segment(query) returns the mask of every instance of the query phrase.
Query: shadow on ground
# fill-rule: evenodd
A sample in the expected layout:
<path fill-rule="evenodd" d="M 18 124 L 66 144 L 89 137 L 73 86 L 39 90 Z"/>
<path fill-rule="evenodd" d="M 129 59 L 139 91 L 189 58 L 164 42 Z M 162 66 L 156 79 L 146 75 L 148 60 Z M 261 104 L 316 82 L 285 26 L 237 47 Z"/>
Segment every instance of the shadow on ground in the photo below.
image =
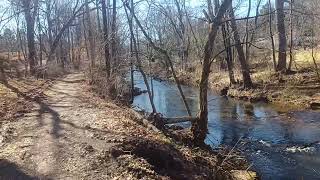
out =
<path fill-rule="evenodd" d="M 4 159 L 0 159 L 0 180 L 30 180 L 41 179 L 36 177 L 28 175 L 21 170 L 17 165 Z"/>

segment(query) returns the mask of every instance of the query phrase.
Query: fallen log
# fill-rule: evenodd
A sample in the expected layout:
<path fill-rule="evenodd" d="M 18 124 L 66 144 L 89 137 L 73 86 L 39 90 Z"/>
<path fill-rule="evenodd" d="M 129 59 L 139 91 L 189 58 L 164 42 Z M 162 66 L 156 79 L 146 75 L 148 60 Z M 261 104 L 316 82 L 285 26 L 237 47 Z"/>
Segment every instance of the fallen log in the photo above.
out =
<path fill-rule="evenodd" d="M 192 117 L 174 117 L 172 118 L 163 118 L 163 120 L 165 123 L 166 124 L 172 124 L 186 122 L 192 122 L 196 120 L 198 118 Z"/>
<path fill-rule="evenodd" d="M 134 110 L 133 109 L 129 109 L 130 112 L 135 116 L 137 121 L 141 123 L 142 125 L 151 130 L 153 130 L 153 131 L 158 133 L 161 132 L 159 129 L 146 119 L 145 118 L 145 117 Z"/>

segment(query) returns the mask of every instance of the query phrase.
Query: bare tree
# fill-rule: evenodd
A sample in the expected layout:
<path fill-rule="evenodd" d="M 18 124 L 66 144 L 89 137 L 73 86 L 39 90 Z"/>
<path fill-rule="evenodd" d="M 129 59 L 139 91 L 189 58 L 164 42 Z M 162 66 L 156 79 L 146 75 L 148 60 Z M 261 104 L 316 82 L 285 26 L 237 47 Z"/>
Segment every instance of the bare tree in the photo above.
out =
<path fill-rule="evenodd" d="M 284 20 L 285 20 L 284 8 L 284 4 L 285 0 L 276 0 L 277 16 L 277 25 L 279 36 L 279 49 L 277 71 L 278 71 L 282 72 L 286 70 L 286 56 L 287 42 L 285 28 L 285 24 Z"/>
<path fill-rule="evenodd" d="M 232 5 L 230 9 L 231 23 L 231 27 L 233 31 L 233 33 L 235 44 L 236 50 L 237 48 L 239 63 L 240 61 L 242 75 L 245 89 L 246 88 L 252 88 L 253 85 L 252 82 L 250 75 L 249 66 L 246 60 L 246 58 L 243 49 L 238 31 L 238 30 L 234 14 L 234 9 L 233 11 Z"/>
<path fill-rule="evenodd" d="M 90 14 L 90 12 L 88 0 L 86 0 L 85 5 L 86 3 L 85 8 L 86 20 L 88 35 L 88 37 L 90 49 L 89 57 L 91 62 L 91 67 L 93 68 L 95 65 L 95 45 L 93 32 L 92 28 L 92 24 Z"/>
<path fill-rule="evenodd" d="M 36 60 L 36 56 L 35 37 L 35 28 L 34 30 L 35 24 L 35 18 L 37 13 L 38 5 L 38 0 L 21 0 L 25 16 L 26 23 L 27 27 L 27 31 L 28 51 L 28 58 L 30 69 L 31 76 L 32 75 L 34 75 L 36 70 L 35 68 L 37 63 Z"/>
<path fill-rule="evenodd" d="M 106 0 L 101 0 L 102 10 L 103 27 L 104 41 L 104 48 L 106 68 L 107 79 L 110 75 L 111 69 L 110 61 L 109 44 L 109 40 L 108 23 L 109 25 L 108 19 L 108 15 L 110 14 L 107 14 L 108 10 L 107 12 Z"/>
<path fill-rule="evenodd" d="M 112 7 L 112 14 L 111 31 L 111 60 L 115 68 L 115 64 L 117 64 L 117 52 L 116 45 L 117 47 L 116 40 L 116 23 L 117 13 L 116 0 L 113 0 Z"/>
<path fill-rule="evenodd" d="M 168 64 L 169 64 L 172 74 L 178 89 L 183 102 L 185 106 L 187 112 L 189 116 L 192 116 L 191 112 L 189 107 L 182 89 L 179 81 L 176 75 L 172 61 L 167 51 L 157 46 L 152 40 L 141 24 L 134 12 L 133 14 L 132 14 L 136 22 L 136 23 L 151 46 L 157 51 L 163 55 L 167 63 Z M 126 7 L 130 10 L 131 14 L 132 13 L 132 9 L 124 2 Z"/>
<path fill-rule="evenodd" d="M 156 114 L 157 113 L 156 108 L 154 104 L 153 97 L 153 95 L 151 91 L 147 77 L 142 68 L 142 64 L 140 59 L 139 56 L 138 52 L 138 48 L 135 36 L 134 37 L 133 24 L 132 20 L 134 15 L 134 11 L 133 0 L 131 0 L 130 15 L 131 15 L 130 18 L 126 8 L 125 9 L 126 14 L 128 21 L 130 32 L 131 37 L 133 45 L 133 46 L 135 53 L 134 53 L 136 58 L 137 64 L 137 66 L 139 70 L 142 75 L 144 82 L 147 88 L 149 98 L 153 113 L 154 114 Z"/>
<path fill-rule="evenodd" d="M 275 72 L 277 68 L 276 60 L 275 45 L 273 32 L 272 27 L 272 9 L 271 0 L 268 1 L 268 5 L 269 21 L 269 32 L 271 41 L 272 49 L 272 57 L 274 68 Z"/>
<path fill-rule="evenodd" d="M 233 1 L 231 0 L 224 0 L 224 1 L 221 5 L 217 14 L 210 24 L 210 29 L 208 39 L 205 46 L 204 53 L 204 57 L 202 67 L 201 80 L 200 78 L 199 88 L 200 92 L 199 97 L 199 112 L 197 120 L 192 123 L 192 127 L 193 139 L 194 143 L 198 145 L 203 145 L 207 134 L 208 114 L 208 101 L 207 97 L 208 89 L 208 80 L 210 72 L 210 62 L 212 55 L 218 30 L 218 28 L 220 24 L 224 14 Z"/>

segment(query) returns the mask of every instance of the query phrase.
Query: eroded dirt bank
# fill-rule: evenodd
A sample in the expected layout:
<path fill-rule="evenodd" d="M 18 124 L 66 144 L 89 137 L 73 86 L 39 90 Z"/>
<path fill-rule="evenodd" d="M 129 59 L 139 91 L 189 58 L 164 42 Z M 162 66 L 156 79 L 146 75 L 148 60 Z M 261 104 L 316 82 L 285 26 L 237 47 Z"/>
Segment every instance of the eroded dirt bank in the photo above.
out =
<path fill-rule="evenodd" d="M 10 82 L 3 87 L 21 97 L 27 102 L 32 104 L 32 108 L 26 112 L 8 119 L 1 119 L 0 127 L 1 131 L 0 145 L 0 179 L 142 179 L 193 179 L 232 178 L 232 169 L 246 169 L 245 162 L 240 156 L 231 154 L 227 151 L 216 152 L 210 153 L 206 151 L 178 145 L 169 138 L 160 133 L 149 130 L 135 121 L 136 117 L 125 107 L 120 107 L 110 102 L 101 99 L 90 92 L 83 75 L 78 73 L 68 75 L 63 79 L 55 81 L 51 86 L 40 92 L 41 96 L 32 96 L 33 92 L 22 92 Z M 236 170 L 233 174 L 240 173 Z"/>

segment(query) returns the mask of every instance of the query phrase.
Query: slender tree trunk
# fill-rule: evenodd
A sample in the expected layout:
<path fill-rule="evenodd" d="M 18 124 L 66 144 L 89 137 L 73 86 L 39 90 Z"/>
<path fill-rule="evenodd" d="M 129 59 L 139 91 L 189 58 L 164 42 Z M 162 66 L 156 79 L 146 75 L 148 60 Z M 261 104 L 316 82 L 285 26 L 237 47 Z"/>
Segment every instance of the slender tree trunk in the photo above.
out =
<path fill-rule="evenodd" d="M 32 7 L 31 5 L 31 1 L 29 0 L 24 0 L 22 1 L 24 10 L 26 23 L 27 28 L 27 32 L 28 50 L 28 58 L 30 69 L 30 74 L 33 75 L 35 74 L 36 58 L 35 35 L 35 31 L 34 29 L 35 23 L 35 19 L 34 15 L 31 11 L 32 8 L 36 9 L 38 7 Z M 36 11 L 35 9 L 34 11 Z"/>
<path fill-rule="evenodd" d="M 180 46 L 180 53 L 181 59 L 182 69 L 186 69 L 188 56 L 188 50 L 186 44 L 186 39 L 185 26 L 183 20 L 183 14 L 185 14 L 181 11 L 183 11 L 178 0 L 174 0 L 175 4 L 177 8 L 178 14 L 179 27 L 180 39 L 179 48 Z M 184 0 L 182 1 L 182 5 L 184 8 L 185 4 Z"/>
<path fill-rule="evenodd" d="M 96 0 L 96 9 L 97 19 L 98 31 L 101 32 L 102 31 L 101 24 L 100 15 L 99 4 L 99 0 Z"/>
<path fill-rule="evenodd" d="M 235 84 L 236 82 L 234 76 L 233 65 L 232 54 L 232 50 L 231 46 L 230 37 L 226 37 L 228 36 L 227 33 L 226 28 L 229 28 L 225 26 L 227 25 L 227 23 L 223 23 L 225 24 L 222 24 L 222 32 L 224 41 L 224 45 L 226 49 L 226 61 L 228 69 L 228 73 L 230 82 L 230 84 Z"/>
<path fill-rule="evenodd" d="M 316 46 L 315 39 L 314 27 L 312 27 L 312 57 L 315 69 L 316 74 L 318 79 L 318 82 L 320 82 L 320 75 L 318 66 L 316 62 L 316 59 L 314 53 L 314 47 Z M 312 21 L 314 25 L 315 24 L 314 17 L 312 17 Z"/>
<path fill-rule="evenodd" d="M 89 44 L 90 48 L 89 46 L 90 59 L 89 59 L 91 62 L 91 68 L 94 68 L 95 64 L 95 50 L 94 35 L 93 35 L 91 19 L 89 5 L 88 0 L 86 0 L 86 4 L 85 8 L 86 14 L 86 20 L 88 36 Z"/>
<path fill-rule="evenodd" d="M 246 23 L 246 30 L 245 43 L 246 41 L 245 48 L 245 57 L 247 62 L 249 62 L 250 53 L 249 38 L 249 19 L 248 17 L 250 17 L 251 9 L 251 0 L 249 0 L 247 16 L 248 20 L 247 18 Z"/>
<path fill-rule="evenodd" d="M 231 18 L 231 29 L 232 27 L 235 42 L 235 46 L 237 50 L 238 54 L 239 61 L 241 66 L 241 69 L 245 88 L 252 88 L 253 85 L 251 80 L 249 68 L 248 64 L 246 60 L 244 52 L 241 44 L 240 37 L 238 32 L 237 25 L 235 20 L 234 11 L 232 7 L 232 5 L 230 10 Z"/>
<path fill-rule="evenodd" d="M 273 65 L 275 72 L 277 69 L 276 65 L 277 67 L 276 59 L 275 46 L 274 37 L 272 27 L 272 9 L 271 0 L 269 0 L 268 4 L 269 6 L 269 30 L 271 42 L 272 48 L 272 55 Z"/>
<path fill-rule="evenodd" d="M 105 0 L 101 0 L 102 10 L 103 25 L 104 37 L 104 47 L 106 68 L 107 79 L 110 75 L 111 69 L 110 61 L 109 44 L 108 23 L 109 25 L 108 21 L 107 12 L 106 2 Z"/>
<path fill-rule="evenodd" d="M 134 37 L 130 36 L 130 69 L 131 85 L 131 103 L 133 103 L 134 99 L 134 70 L 133 55 L 133 38 Z M 131 22 L 128 22 L 132 24 L 132 16 L 127 20 Z"/>
<path fill-rule="evenodd" d="M 208 114 L 208 102 L 207 98 L 208 84 L 208 80 L 210 72 L 210 60 L 211 60 L 215 42 L 215 39 L 217 35 L 219 25 L 223 16 L 227 9 L 231 4 L 233 0 L 224 0 L 216 16 L 212 21 L 212 24 L 210 24 L 210 30 L 208 39 L 205 46 L 204 53 L 204 58 L 202 66 L 202 72 L 199 87 L 200 87 L 199 102 L 199 112 L 197 120 L 192 123 L 192 126 L 193 140 L 196 145 L 203 145 L 207 134 Z"/>
<path fill-rule="evenodd" d="M 293 45 L 294 47 L 293 42 L 293 6 L 294 0 L 291 0 L 290 5 L 290 48 L 289 46 L 290 50 L 289 48 L 290 58 L 288 67 L 288 71 L 292 71 L 291 70 L 293 59 Z"/>
<path fill-rule="evenodd" d="M 68 32 L 69 32 L 70 41 L 71 45 L 71 56 L 70 60 L 73 64 L 75 59 L 74 50 L 74 38 L 72 34 L 72 28 L 70 32 L 70 27 Z"/>
<path fill-rule="evenodd" d="M 112 15 L 111 32 L 111 60 L 114 68 L 116 68 L 117 62 L 117 50 L 116 45 L 117 47 L 116 42 L 116 24 L 117 12 L 116 1 L 118 0 L 113 0 L 112 7 Z"/>
<path fill-rule="evenodd" d="M 22 39 L 19 26 L 20 26 L 20 24 L 19 17 L 16 19 L 17 23 L 17 36 L 19 43 L 19 47 L 22 52 L 24 60 L 24 64 L 25 68 L 24 73 L 25 77 L 27 76 L 28 72 L 28 66 L 26 54 L 27 54 L 24 47 L 24 43 Z"/>
<path fill-rule="evenodd" d="M 83 35 L 85 46 L 87 58 L 88 61 L 90 61 L 90 52 L 87 39 L 88 39 L 87 36 L 86 27 L 85 18 L 85 14 L 83 14 L 82 25 L 83 23 Z M 90 72 L 91 74 L 91 68 L 89 68 Z"/>
<path fill-rule="evenodd" d="M 136 21 L 136 23 L 144 35 L 147 40 L 153 48 L 153 49 L 157 51 L 164 56 L 164 58 L 168 64 L 172 72 L 172 74 L 173 76 L 178 89 L 183 102 L 185 106 L 187 112 L 189 116 L 192 116 L 191 112 L 185 97 L 182 89 L 175 72 L 173 64 L 169 55 L 167 51 L 155 45 L 151 38 L 149 37 L 147 33 L 142 26 L 139 20 L 133 12 L 133 16 Z M 132 9 L 128 6 L 129 5 L 124 3 L 125 5 L 130 11 L 132 14 Z"/>
<path fill-rule="evenodd" d="M 132 19 L 134 14 L 133 4 L 133 0 L 131 0 L 131 2 L 132 8 L 130 12 L 131 12 L 131 17 L 129 17 L 126 7 L 125 10 L 128 21 L 131 38 L 133 43 L 133 47 L 135 52 L 136 62 L 137 60 L 137 65 L 139 70 L 142 75 L 144 82 L 147 88 L 149 98 L 153 113 L 154 114 L 156 114 L 157 113 L 156 108 L 154 104 L 153 98 L 147 77 L 142 68 L 141 60 L 139 58 L 137 43 L 134 35 Z"/>
<path fill-rule="evenodd" d="M 285 25 L 284 18 L 285 20 L 284 8 L 284 4 L 285 0 L 276 0 L 277 16 L 277 24 L 279 36 L 279 49 L 277 71 L 284 72 L 286 69 L 286 51 L 287 45 L 286 38 Z"/>
<path fill-rule="evenodd" d="M 51 0 L 47 0 L 46 3 L 46 16 L 48 27 L 48 31 L 47 29 L 48 35 L 49 47 L 49 51 L 53 48 L 51 47 L 53 42 L 51 41 L 53 41 L 52 32 L 52 26 L 53 28 L 51 17 Z"/>
<path fill-rule="evenodd" d="M 43 51 L 42 43 L 42 39 L 41 28 L 40 15 L 40 11 L 38 11 L 38 27 L 39 41 L 39 62 L 41 67 L 43 63 L 41 62 L 43 61 L 42 56 L 42 49 Z"/>

